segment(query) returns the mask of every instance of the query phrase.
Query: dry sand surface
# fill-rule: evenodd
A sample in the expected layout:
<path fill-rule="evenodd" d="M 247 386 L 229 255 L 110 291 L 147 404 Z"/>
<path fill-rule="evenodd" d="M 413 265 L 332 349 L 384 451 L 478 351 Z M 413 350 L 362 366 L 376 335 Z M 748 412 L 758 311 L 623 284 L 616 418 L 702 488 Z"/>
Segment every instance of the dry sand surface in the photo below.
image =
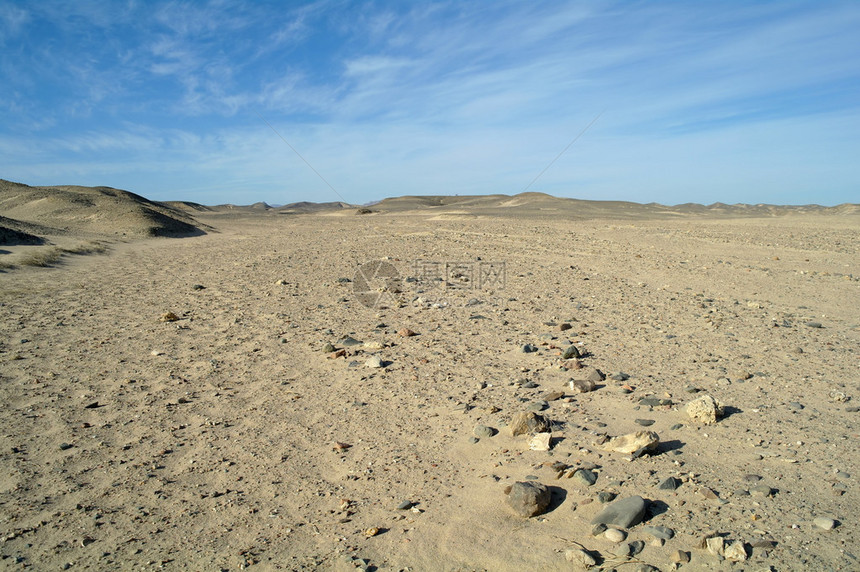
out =
<path fill-rule="evenodd" d="M 479 218 L 461 204 L 456 212 L 410 210 L 357 216 L 352 208 L 291 216 L 274 210 L 186 209 L 211 232 L 185 238 L 101 239 L 107 253 L 64 257 L 51 267 L 19 266 L 0 275 L 0 568 L 45 570 L 356 570 L 578 570 L 582 548 L 597 562 L 594 570 L 673 570 L 679 558 L 681 570 L 860 570 L 860 387 L 860 217 L 850 209 L 828 214 L 809 212 L 764 218 L 696 215 L 585 218 L 556 209 L 542 216 L 520 215 L 515 208 Z M 533 480 L 550 488 L 550 505 L 528 519 L 507 505 L 506 487 Z M 642 522 L 594 529 L 591 520 L 613 502 L 639 496 L 646 502 Z M 511 436 L 511 419 L 531 408 L 550 421 L 551 450 L 530 450 L 531 434 Z M 605 450 L 613 438 L 639 431 L 655 431 L 659 444 L 630 454 Z M 723 404 L 722 416 L 708 425 L 687 415 L 686 404 L 706 394 Z M 383 281 L 370 261 L 384 261 L 402 282 Z M 569 380 L 595 379 L 595 391 L 577 393 Z M 582 358 L 561 356 L 573 344 Z"/>

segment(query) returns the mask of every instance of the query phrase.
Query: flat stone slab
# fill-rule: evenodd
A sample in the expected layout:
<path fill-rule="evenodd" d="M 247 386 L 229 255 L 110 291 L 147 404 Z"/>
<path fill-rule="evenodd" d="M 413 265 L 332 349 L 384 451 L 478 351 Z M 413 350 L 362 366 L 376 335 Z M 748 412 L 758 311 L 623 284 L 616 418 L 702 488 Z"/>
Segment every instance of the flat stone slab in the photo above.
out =
<path fill-rule="evenodd" d="M 598 514 L 592 519 L 591 524 L 599 524 L 599 523 L 627 528 L 634 526 L 642 521 L 645 515 L 647 505 L 644 499 L 639 496 L 632 496 L 614 502 L 608 505 Z"/>

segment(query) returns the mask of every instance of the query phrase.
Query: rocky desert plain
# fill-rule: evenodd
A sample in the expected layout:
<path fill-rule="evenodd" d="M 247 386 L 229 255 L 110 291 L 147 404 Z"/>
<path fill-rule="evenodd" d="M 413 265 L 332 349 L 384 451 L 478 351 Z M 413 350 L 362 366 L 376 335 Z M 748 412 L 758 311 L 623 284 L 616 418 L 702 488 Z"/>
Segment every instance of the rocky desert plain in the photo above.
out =
<path fill-rule="evenodd" d="M 662 205 L 563 199 L 537 193 L 464 197 L 399 197 L 362 207 L 342 203 L 233 206 L 154 201 L 109 187 L 36 187 L 1 181 L 0 200 L 0 568 L 11 570 L 330 570 L 429 571 L 600 570 L 839 571 L 860 569 L 860 206 Z"/>

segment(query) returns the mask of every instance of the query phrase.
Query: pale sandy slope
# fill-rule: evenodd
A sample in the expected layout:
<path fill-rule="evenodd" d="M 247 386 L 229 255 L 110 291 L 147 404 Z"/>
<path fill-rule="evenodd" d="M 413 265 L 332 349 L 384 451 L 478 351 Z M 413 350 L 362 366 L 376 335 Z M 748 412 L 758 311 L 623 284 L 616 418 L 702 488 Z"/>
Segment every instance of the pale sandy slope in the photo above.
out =
<path fill-rule="evenodd" d="M 858 432 L 860 307 L 860 225 L 855 215 L 705 220 L 572 220 L 381 215 L 220 217 L 202 214 L 220 233 L 116 245 L 110 254 L 71 258 L 58 268 L 22 268 L 0 276 L 0 564 L 12 569 L 130 570 L 347 569 L 342 554 L 355 554 L 381 570 L 570 570 L 563 553 L 578 543 L 607 557 L 614 545 L 589 533 L 601 491 L 644 496 L 654 508 L 647 524 L 671 526 L 677 534 L 662 547 L 648 545 L 637 558 L 662 570 L 671 570 L 670 554 L 679 549 L 693 553 L 688 570 L 847 570 L 860 568 Z M 360 303 L 349 282 L 361 264 L 386 257 L 404 278 L 414 275 L 411 261 L 506 263 L 506 283 L 501 287 L 420 291 L 417 282 L 404 283 L 403 307 L 371 310 Z M 577 341 L 592 354 L 582 362 L 608 373 L 627 372 L 631 394 L 609 379 L 595 392 L 553 402 L 545 413 L 558 424 L 551 452 L 528 451 L 526 437 L 512 438 L 503 426 L 547 389 L 563 389 L 576 372 L 559 369 L 558 349 Z M 504 505 L 503 487 L 531 475 L 560 490 L 552 512 L 526 521 Z M 631 461 L 593 446 L 602 434 L 617 435 L 639 429 L 635 418 L 652 419 L 663 444 L 658 454 Z M 707 429 L 688 422 L 681 405 L 694 397 L 686 386 L 703 389 L 729 406 L 732 414 Z M 757 546 L 747 564 L 724 563 L 694 546 L 706 530 Z M 598 480 L 591 488 L 556 478 L 548 464 L 597 464 Z M 351 346 L 346 357 L 331 359 L 320 348 L 345 336 L 386 345 L 380 350 Z M 772 497 L 745 496 L 750 473 L 777 491 Z M 637 403 L 644 396 L 668 397 L 680 405 L 651 409 Z M 495 437 L 468 442 L 478 423 L 501 429 Z M 828 533 L 812 527 L 815 516 L 832 516 L 841 524 Z M 675 493 L 657 488 L 669 475 L 685 481 Z M 363 367 L 374 352 L 390 363 L 384 370 Z M 629 530 L 629 540 L 649 540 L 640 525 Z M 403 339 L 395 333 L 406 326 L 420 335 Z M 535 381 L 534 390 L 511 384 L 517 379 Z M 178 322 L 159 322 L 165 311 L 179 315 Z M 574 328 L 561 333 L 552 325 L 565 321 Z M 540 348 L 532 354 L 519 351 L 528 342 Z M 372 526 L 382 533 L 368 539 L 363 531 Z M 405 499 L 418 511 L 395 509 Z M 336 441 L 353 446 L 335 452 Z"/>

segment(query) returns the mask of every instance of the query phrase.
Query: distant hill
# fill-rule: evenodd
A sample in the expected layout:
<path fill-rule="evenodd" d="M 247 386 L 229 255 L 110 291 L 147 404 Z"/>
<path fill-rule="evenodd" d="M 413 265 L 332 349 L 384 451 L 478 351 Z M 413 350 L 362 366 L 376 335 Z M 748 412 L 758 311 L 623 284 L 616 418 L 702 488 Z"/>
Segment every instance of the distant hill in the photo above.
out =
<path fill-rule="evenodd" d="M 133 193 L 108 187 L 56 186 L 37 187 L 0 179 L 0 213 L 5 219 L 28 225 L 37 230 L 37 234 L 62 234 L 70 232 L 93 236 L 161 237 L 177 237 L 203 234 L 210 228 L 198 222 L 185 211 L 167 204 L 154 202 Z M 28 232 L 9 223 L 1 223 L 7 229 L 4 234 L 11 236 L 9 229 L 19 232 Z"/>
<path fill-rule="evenodd" d="M 602 201 L 555 197 L 542 193 L 529 192 L 515 195 L 431 196 L 407 196 L 388 198 L 372 204 L 373 212 L 380 213 L 428 214 L 455 216 L 501 216 L 510 215 L 540 217 L 586 218 L 669 218 L 682 216 L 735 217 L 768 217 L 810 213 L 842 215 L 860 214 L 860 205 L 846 204 L 830 207 L 815 205 L 757 205 L 716 203 L 709 205 L 690 203 L 670 206 L 653 203 L 644 204 L 625 201 Z"/>

